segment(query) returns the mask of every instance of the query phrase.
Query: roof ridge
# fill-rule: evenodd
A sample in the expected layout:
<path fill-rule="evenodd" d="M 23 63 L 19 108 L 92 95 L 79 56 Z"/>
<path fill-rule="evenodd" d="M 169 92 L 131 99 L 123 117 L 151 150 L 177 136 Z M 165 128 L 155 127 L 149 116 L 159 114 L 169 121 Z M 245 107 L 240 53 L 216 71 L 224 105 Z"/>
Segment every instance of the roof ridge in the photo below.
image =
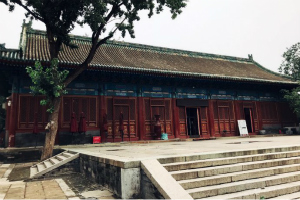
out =
<path fill-rule="evenodd" d="M 253 60 L 253 63 L 258 67 L 263 70 L 273 74 L 276 76 L 278 76 L 286 78 L 292 80 L 292 77 L 288 76 L 284 74 L 282 74 L 278 72 L 276 72 L 266 68 L 257 62 Z"/>

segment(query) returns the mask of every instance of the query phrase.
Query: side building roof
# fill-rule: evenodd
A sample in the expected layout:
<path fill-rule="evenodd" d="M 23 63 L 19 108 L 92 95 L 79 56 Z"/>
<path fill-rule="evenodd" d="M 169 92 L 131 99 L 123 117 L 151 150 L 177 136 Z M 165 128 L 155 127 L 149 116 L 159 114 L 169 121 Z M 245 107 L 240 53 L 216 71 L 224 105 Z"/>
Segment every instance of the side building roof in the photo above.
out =
<path fill-rule="evenodd" d="M 241 81 L 249 81 L 288 84 L 297 84 L 289 78 L 274 72 L 263 67 L 253 60 L 251 55 L 248 59 L 195 52 L 143 45 L 131 43 L 112 41 L 108 41 L 107 43 L 99 47 L 93 60 L 89 68 L 96 70 L 124 71 L 137 73 L 158 74 L 170 77 L 189 77 L 194 78 L 219 79 Z M 44 62 L 49 62 L 50 58 L 47 39 L 45 32 L 31 29 L 31 23 L 23 23 L 23 27 L 20 39 L 20 50 L 0 49 L 0 60 L 7 63 L 12 62 L 16 65 L 16 63 L 30 63 L 36 60 Z M 85 60 L 90 47 L 90 39 L 86 37 L 76 36 L 71 36 L 72 42 L 78 46 L 75 50 L 63 45 L 59 55 L 61 66 L 68 67 L 75 67 Z"/>

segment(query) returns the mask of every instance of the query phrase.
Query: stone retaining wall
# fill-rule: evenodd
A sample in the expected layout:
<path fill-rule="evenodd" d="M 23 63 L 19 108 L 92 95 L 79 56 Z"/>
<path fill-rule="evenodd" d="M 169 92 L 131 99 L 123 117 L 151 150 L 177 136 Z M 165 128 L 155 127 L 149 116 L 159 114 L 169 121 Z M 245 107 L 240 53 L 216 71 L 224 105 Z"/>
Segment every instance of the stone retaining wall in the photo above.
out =
<path fill-rule="evenodd" d="M 108 188 L 116 195 L 123 199 L 136 199 L 140 198 L 145 199 L 163 199 L 163 197 L 141 169 L 139 162 L 137 167 L 137 162 L 131 163 L 123 163 L 116 161 L 97 157 L 81 154 L 80 153 L 79 162 L 80 168 L 80 172 L 85 175 L 89 179 L 93 179 L 99 184 Z"/>

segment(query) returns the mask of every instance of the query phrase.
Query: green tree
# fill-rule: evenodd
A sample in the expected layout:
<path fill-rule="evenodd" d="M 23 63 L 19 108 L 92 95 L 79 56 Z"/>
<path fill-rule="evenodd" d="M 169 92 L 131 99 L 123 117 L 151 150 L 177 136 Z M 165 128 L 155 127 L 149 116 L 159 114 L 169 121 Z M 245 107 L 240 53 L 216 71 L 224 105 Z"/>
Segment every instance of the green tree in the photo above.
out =
<path fill-rule="evenodd" d="M 280 72 L 288 76 L 294 80 L 299 82 L 300 76 L 300 43 L 297 43 L 288 48 L 286 52 L 284 52 L 283 57 L 284 59 L 279 69 Z M 300 86 L 297 87 L 290 90 L 281 90 L 284 94 L 284 98 L 289 102 L 290 106 L 297 115 L 299 119 L 300 115 Z"/>
<path fill-rule="evenodd" d="M 43 22 L 46 26 L 46 30 L 49 46 L 49 50 L 52 62 L 51 66 L 46 69 L 42 69 L 39 63 L 37 63 L 35 69 L 29 68 L 28 71 L 35 84 L 33 88 L 34 92 L 45 94 L 47 95 L 47 102 L 42 102 L 49 104 L 51 113 L 49 119 L 51 126 L 49 133 L 46 134 L 45 142 L 41 160 L 47 159 L 52 156 L 53 148 L 58 126 L 58 113 L 60 106 L 61 97 L 67 85 L 73 81 L 79 74 L 86 70 L 93 58 L 98 47 L 105 43 L 108 39 L 112 38 L 117 31 L 121 31 L 123 38 L 127 32 L 134 39 L 134 22 L 140 20 L 140 11 L 147 11 L 150 18 L 154 13 L 158 14 L 162 12 L 164 8 L 169 8 L 173 19 L 182 12 L 182 8 L 186 7 L 186 0 L 71 0 L 0 0 L 0 1 L 8 6 L 10 11 L 13 11 L 15 6 L 17 5 L 23 8 L 27 11 L 26 16 Z M 57 61 L 60 48 L 64 44 L 71 48 L 77 48 L 73 44 L 68 34 L 74 29 L 76 23 L 81 25 L 86 24 L 91 28 L 92 32 L 91 41 L 91 45 L 89 53 L 83 62 L 71 73 L 67 77 L 65 72 L 59 72 L 57 69 Z M 48 70 L 54 78 L 48 79 L 51 77 L 41 75 Z M 111 31 L 107 32 L 108 25 L 114 22 L 114 27 Z M 60 80 L 62 84 L 58 87 L 54 84 L 56 80 Z M 53 87 L 49 93 L 49 88 Z"/>
<path fill-rule="evenodd" d="M 283 57 L 284 59 L 280 67 L 279 66 L 279 71 L 284 74 L 288 76 L 289 76 L 295 80 L 298 80 L 300 77 L 300 43 L 298 43 L 293 45 L 289 48 L 288 48 L 286 52 L 284 52 Z"/>

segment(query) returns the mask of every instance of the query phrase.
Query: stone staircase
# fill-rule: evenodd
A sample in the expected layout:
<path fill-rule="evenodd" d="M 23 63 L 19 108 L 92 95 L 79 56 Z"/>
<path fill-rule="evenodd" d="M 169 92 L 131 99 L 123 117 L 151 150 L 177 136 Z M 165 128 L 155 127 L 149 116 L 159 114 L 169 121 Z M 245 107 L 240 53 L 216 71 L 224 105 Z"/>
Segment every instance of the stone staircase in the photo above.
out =
<path fill-rule="evenodd" d="M 30 178 L 37 178 L 48 172 L 61 166 L 79 157 L 79 153 L 76 153 L 68 151 L 65 151 L 52 157 L 37 164 L 32 166 L 30 169 Z"/>
<path fill-rule="evenodd" d="M 272 198 L 285 199 L 300 199 L 300 147 L 286 147 L 282 148 L 277 148 L 239 151 L 235 152 L 229 152 L 188 156 L 181 158 L 179 157 L 163 159 L 159 159 L 159 161 L 178 183 L 195 199 L 268 199 Z"/>

